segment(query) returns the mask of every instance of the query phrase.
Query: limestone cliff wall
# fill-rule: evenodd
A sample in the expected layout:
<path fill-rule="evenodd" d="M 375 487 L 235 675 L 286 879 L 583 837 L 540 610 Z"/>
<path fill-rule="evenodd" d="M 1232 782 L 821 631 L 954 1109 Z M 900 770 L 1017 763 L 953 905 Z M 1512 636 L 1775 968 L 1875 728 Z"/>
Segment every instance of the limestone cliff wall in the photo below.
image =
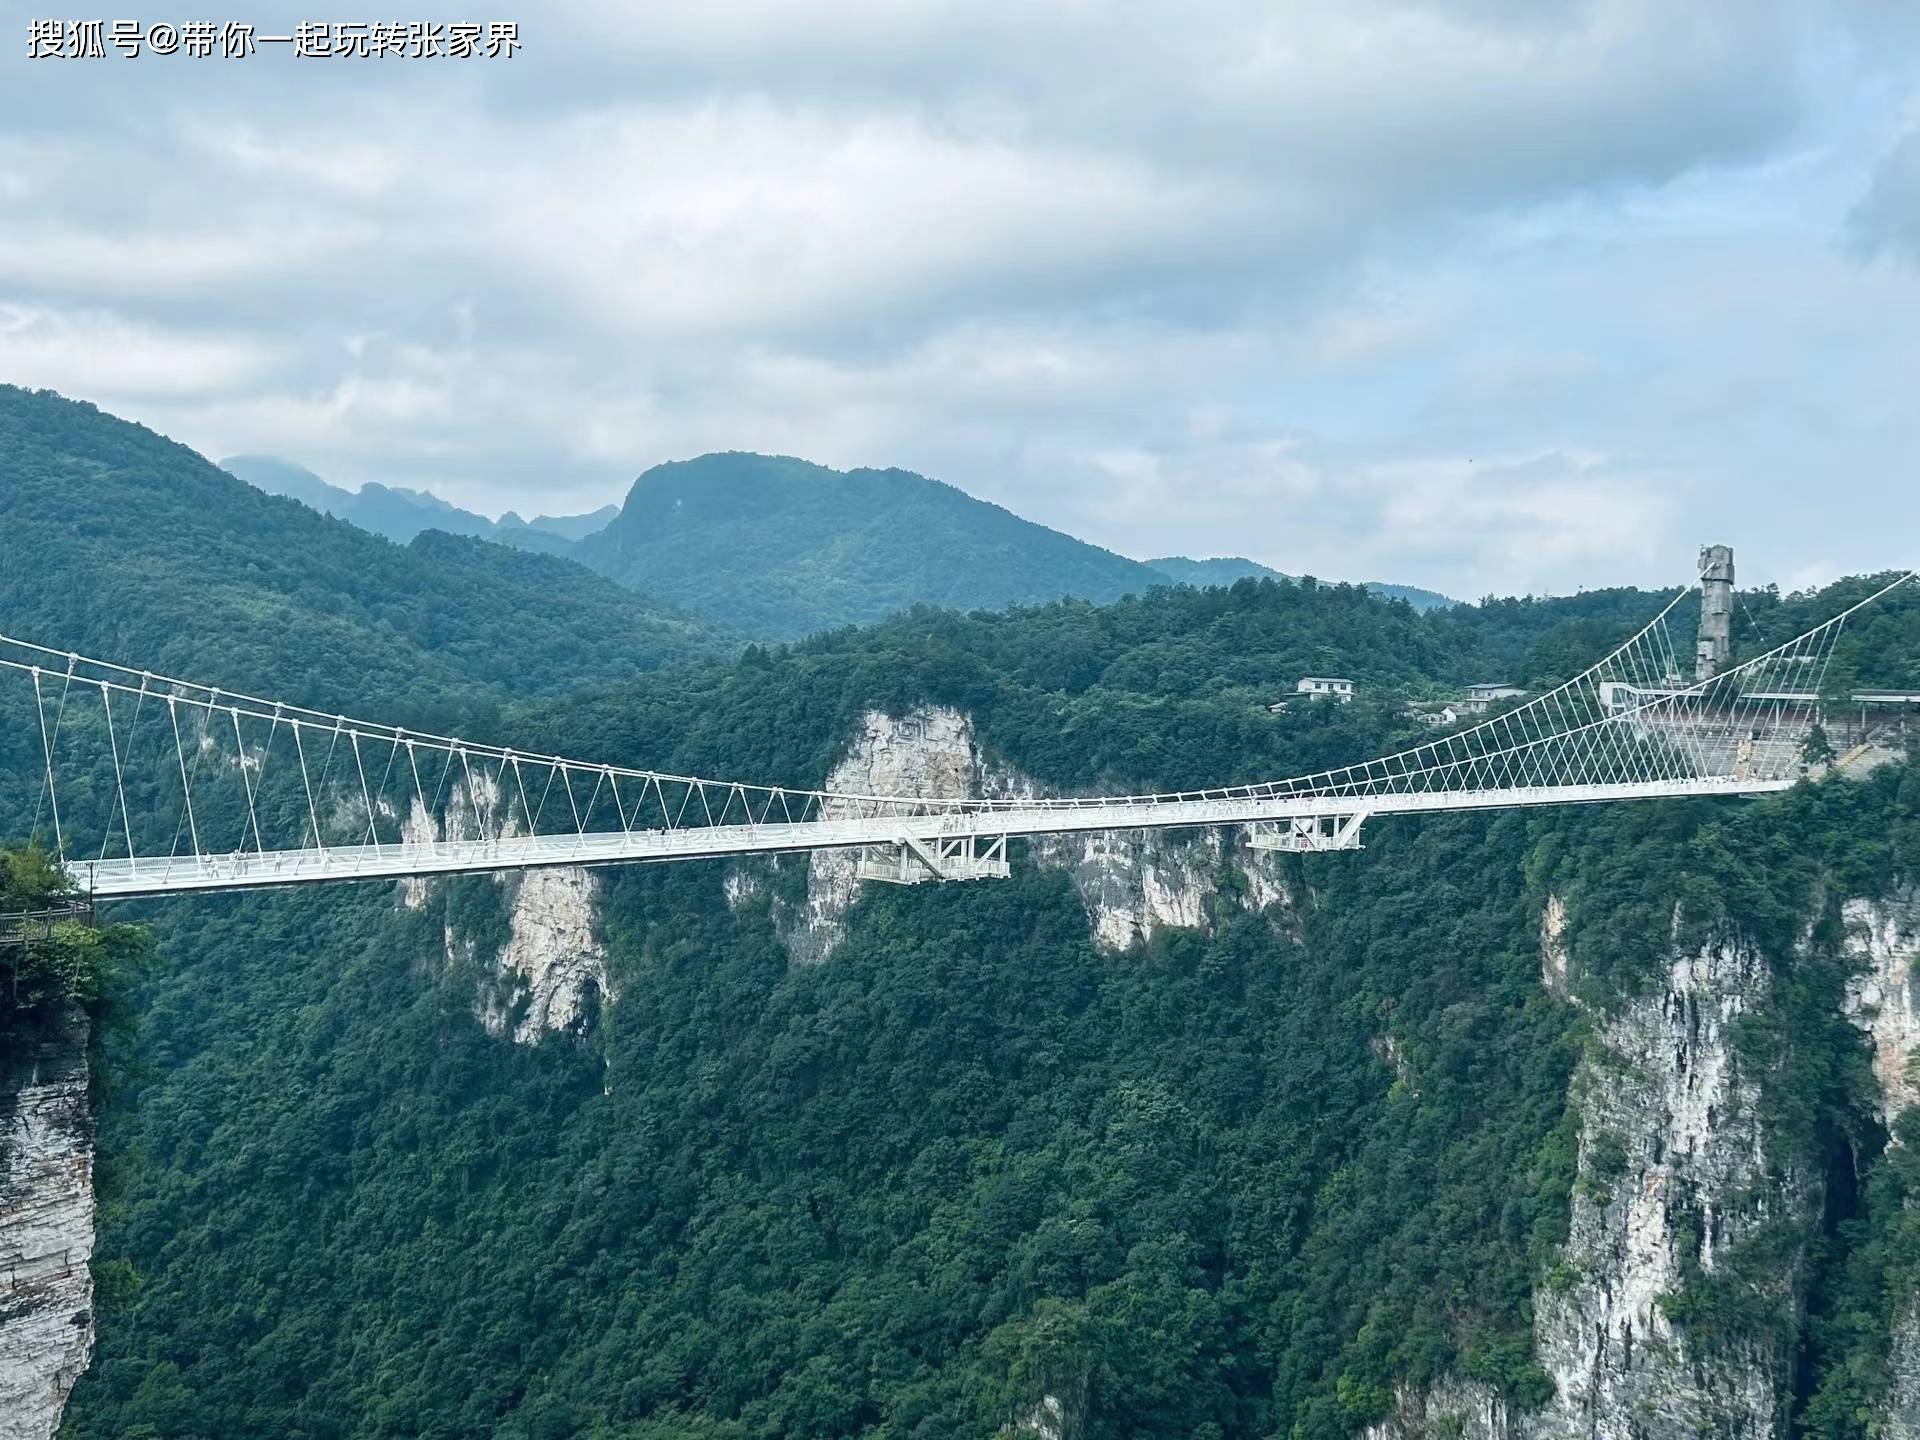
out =
<path fill-rule="evenodd" d="M 1239 829 L 1185 832 L 1128 832 L 1036 838 L 1027 844 L 1032 863 L 1066 870 L 1085 904 L 1095 939 L 1106 948 L 1123 949 L 1163 928 L 1206 925 L 1209 902 L 1220 894 L 1222 875 L 1231 869 L 1240 878 L 1235 890 L 1239 903 L 1258 909 L 1290 901 L 1281 872 L 1273 858 L 1249 850 Z M 825 788 L 837 793 L 906 795 L 945 798 L 1030 796 L 1040 792 L 1031 779 L 984 756 L 968 717 L 946 707 L 922 707 L 899 717 L 869 711 L 841 760 L 827 777 Z M 861 890 L 853 851 L 819 852 L 810 857 L 806 900 L 798 910 L 776 909 L 776 920 L 796 962 L 824 961 L 844 937 L 846 917 Z M 728 899 L 741 904 L 761 887 L 753 866 L 743 864 L 728 872 Z"/>
<path fill-rule="evenodd" d="M 0 1440 L 45 1440 L 56 1432 L 67 1396 L 91 1357 L 94 1340 L 90 1262 L 94 1242 L 93 1127 L 88 1103 L 87 1024 L 76 1011 L 49 1024 L 0 1038 Z"/>
<path fill-rule="evenodd" d="M 595 905 L 599 883 L 593 873 L 573 867 L 528 871 L 503 881 L 510 889 L 509 938 L 493 961 L 493 977 L 478 1000 L 477 1013 L 491 1034 L 509 1034 L 519 1044 L 537 1043 L 547 1033 L 571 1031 L 583 1021 L 596 1000 L 612 1001 L 615 997 L 608 973 L 606 949 L 597 932 Z"/>
<path fill-rule="evenodd" d="M 1911 891 L 1886 901 L 1851 900 L 1843 906 L 1847 950 L 1857 972 L 1848 990 L 1848 1015 L 1869 1037 L 1880 1094 L 1880 1116 L 1884 1123 L 1920 1100 L 1920 1077 L 1914 1064 L 1920 1057 L 1920 892 Z"/>
<path fill-rule="evenodd" d="M 1920 1297 L 1916 1299 L 1897 1323 L 1889 1355 L 1890 1384 L 1881 1434 L 1884 1440 L 1920 1440 Z"/>
<path fill-rule="evenodd" d="M 970 720 L 949 708 L 922 708 L 898 719 L 881 712 L 869 712 L 848 752 L 828 775 L 824 789 L 839 794 L 945 798 L 981 794 L 983 772 Z M 800 914 L 780 913 L 780 930 L 795 961 L 818 964 L 844 939 L 846 916 L 860 892 L 854 850 L 817 851 L 810 858 L 806 901 Z M 823 810 L 824 819 L 852 811 L 836 801 Z"/>
<path fill-rule="evenodd" d="M 1387 1418 L 1365 1428 L 1362 1440 L 1465 1440 L 1515 1440 L 1526 1432 L 1490 1385 L 1448 1378 L 1424 1390 L 1409 1386 L 1396 1386 L 1393 1411 Z"/>
<path fill-rule="evenodd" d="M 1763 1153 L 1756 1079 L 1742 1074 L 1732 1048 L 1731 1028 L 1743 1012 L 1766 1002 L 1771 978 L 1762 957 L 1742 944 L 1727 940 L 1674 958 L 1664 980 L 1603 1024 L 1574 1081 L 1582 1118 L 1579 1172 L 1559 1282 L 1535 1293 L 1538 1358 L 1557 1388 L 1555 1399 L 1528 1427 L 1536 1435 L 1604 1440 L 1678 1440 L 1692 1436 L 1767 1437 L 1775 1432 L 1785 1358 L 1763 1347 L 1727 1344 L 1707 1351 L 1667 1318 L 1660 1301 L 1686 1288 L 1689 1259 L 1709 1276 L 1760 1226 L 1781 1215 L 1805 1223 L 1812 1200 L 1796 1182 L 1771 1178 Z M 1783 1302 L 1792 1294 L 1793 1274 L 1775 1274 Z"/>
<path fill-rule="evenodd" d="M 1534 1292 L 1536 1353 L 1556 1390 L 1541 1412 L 1513 1415 L 1487 1387 L 1456 1380 L 1397 1394 L 1394 1415 L 1369 1430 L 1369 1440 L 1434 1440 L 1445 1435 L 1494 1440 L 1690 1440 L 1704 1436 L 1758 1440 L 1781 1433 L 1788 1358 L 1761 1342 L 1702 1347 L 1667 1316 L 1662 1301 L 1687 1289 L 1690 1270 L 1711 1277 L 1759 1227 L 1780 1218 L 1806 1230 L 1819 1199 L 1808 1184 L 1772 1173 L 1765 1159 L 1757 1077 L 1743 1074 L 1731 1042 L 1739 1016 L 1768 1002 L 1771 973 L 1757 951 L 1727 938 L 1696 951 L 1675 953 L 1658 981 L 1610 1016 L 1595 1017 L 1596 1029 L 1572 1085 L 1581 1120 L 1577 1183 L 1561 1262 Z M 1540 938 L 1541 984 L 1563 1000 L 1576 993 L 1573 922 L 1561 896 L 1551 895 L 1543 907 Z M 1769 1277 L 1783 1305 L 1791 1305 L 1800 1279 L 1793 1265 Z"/>
<path fill-rule="evenodd" d="M 1883 901 L 1849 901 L 1843 908 L 1847 948 L 1856 972 L 1847 997 L 1848 1014 L 1867 1036 L 1879 1089 L 1879 1117 L 1888 1125 L 1920 1099 L 1920 987 L 1920 891 L 1910 890 Z M 1882 1419 L 1882 1434 L 1889 1440 L 1920 1440 L 1920 1298 L 1897 1316 L 1889 1354 L 1889 1390 Z"/>
<path fill-rule="evenodd" d="M 548 1034 L 573 1030 L 583 1022 L 596 1002 L 616 999 L 596 916 L 601 882 L 591 871 L 573 866 L 495 874 L 507 905 L 508 938 L 492 959 L 474 1002 L 474 1012 L 490 1033 L 506 1036 L 520 1044 L 535 1044 Z M 477 774 L 470 785 L 464 779 L 453 786 L 442 818 L 436 819 L 416 800 L 404 826 L 407 839 L 478 838 L 486 834 L 513 835 L 517 827 L 495 784 Z M 399 902 L 408 909 L 425 910 L 432 904 L 439 882 L 420 878 L 399 881 Z M 472 958 L 473 944 L 449 926 L 443 931 L 448 964 Z"/>

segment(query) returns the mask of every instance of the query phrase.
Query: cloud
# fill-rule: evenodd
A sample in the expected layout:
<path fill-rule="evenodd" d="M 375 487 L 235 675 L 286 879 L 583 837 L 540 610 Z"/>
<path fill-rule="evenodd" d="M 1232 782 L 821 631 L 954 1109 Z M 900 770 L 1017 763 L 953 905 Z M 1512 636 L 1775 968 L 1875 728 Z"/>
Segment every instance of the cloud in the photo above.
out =
<path fill-rule="evenodd" d="M 1461 0 L 1236 0 L 897 4 L 572 0 L 522 18 L 525 51 L 507 64 L 257 61 L 37 65 L 0 49 L 0 378 L 69 389 L 212 453 L 285 452 L 338 481 L 420 484 L 477 509 L 558 510 L 617 498 L 636 470 L 662 458 L 733 446 L 922 469 L 1042 520 L 1132 552 L 1247 549 L 1284 569 L 1383 576 L 1461 589 L 1596 582 L 1644 562 L 1629 536 L 1718 523 L 1705 498 L 1738 474 L 1760 528 L 1780 508 L 1779 550 L 1820 522 L 1792 500 L 1790 467 L 1833 453 L 1870 467 L 1920 440 L 1899 402 L 1873 398 L 1915 359 L 1886 320 L 1915 298 L 1915 279 L 1861 266 L 1838 244 L 1869 153 L 1890 155 L 1852 226 L 1883 250 L 1913 245 L 1911 104 L 1920 34 L 1864 0 Z M 263 28 L 312 17 L 262 0 Z"/>
<path fill-rule="evenodd" d="M 1868 191 L 1850 217 L 1855 236 L 1870 252 L 1899 254 L 1910 260 L 1920 261 L 1920 124 L 1903 136 L 1878 165 Z"/>
<path fill-rule="evenodd" d="M 1084 508 L 1137 554 L 1237 552 L 1285 570 L 1352 579 L 1413 575 L 1457 595 L 1478 595 L 1491 574 L 1517 592 L 1565 593 L 1571 577 L 1597 570 L 1658 583 L 1678 571 L 1670 542 L 1686 488 L 1682 477 L 1652 473 L 1616 457 L 1551 452 L 1505 456 L 1419 455 L 1393 459 L 1355 456 L 1308 435 L 1214 442 L 1177 451 L 1111 450 L 1054 458 L 1084 491 Z"/>
<path fill-rule="evenodd" d="M 34 384 L 79 395 L 102 390 L 129 397 L 185 397 L 256 384 L 271 374 L 279 358 L 268 344 L 242 337 L 157 328 L 101 311 L 67 312 L 0 301 L 0 373 L 31 377 Z"/>

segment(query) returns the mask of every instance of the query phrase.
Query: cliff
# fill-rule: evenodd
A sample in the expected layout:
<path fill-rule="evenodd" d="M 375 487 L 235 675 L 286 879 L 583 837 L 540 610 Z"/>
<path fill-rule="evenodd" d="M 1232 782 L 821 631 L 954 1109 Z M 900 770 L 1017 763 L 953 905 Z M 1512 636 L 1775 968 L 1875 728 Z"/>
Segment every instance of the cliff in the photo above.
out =
<path fill-rule="evenodd" d="M 1763 1437 L 1774 1433 L 1784 1357 L 1748 1342 L 1699 1343 L 1668 1314 L 1674 1296 L 1735 1263 L 1740 1247 L 1772 1220 L 1804 1221 L 1811 1204 L 1804 1186 L 1769 1174 L 1757 1112 L 1757 1082 L 1743 1073 L 1732 1049 L 1732 1029 L 1740 1014 L 1765 1003 L 1771 982 L 1762 958 L 1738 942 L 1722 941 L 1674 957 L 1665 979 L 1604 1022 L 1574 1082 L 1582 1119 L 1579 1172 L 1561 1265 L 1535 1296 L 1538 1358 L 1555 1385 L 1555 1398 L 1529 1428 L 1534 1435 L 1602 1440 L 1675 1440 L 1691 1436 Z M 1787 1305 L 1795 1277 L 1790 1269 L 1764 1277 Z"/>
<path fill-rule="evenodd" d="M 490 1034 L 509 1036 L 517 1044 L 535 1044 L 546 1034 L 576 1031 L 588 1024 L 598 1003 L 614 1000 L 605 947 L 599 935 L 596 904 L 600 882 L 591 872 L 573 866 L 499 873 L 491 877 L 506 909 L 505 941 L 491 947 L 474 1001 L 474 1013 Z M 408 839 L 477 838 L 487 834 L 512 835 L 516 828 L 510 807 L 504 805 L 497 786 L 481 777 L 454 785 L 443 818 L 436 820 L 416 800 L 405 824 Z M 408 910 L 425 911 L 445 889 L 443 882 L 409 878 L 398 883 L 399 903 Z M 480 943 L 448 922 L 443 929 L 447 965 L 479 957 Z"/>
<path fill-rule="evenodd" d="M 1209 905 L 1226 898 L 1254 910 L 1291 902 L 1277 861 L 1248 848 L 1242 826 L 1184 832 L 1126 832 L 1034 838 L 1026 843 L 1031 864 L 1066 870 L 1085 906 L 1093 936 L 1104 948 L 1122 950 L 1168 927 L 1206 927 Z M 897 718 L 880 711 L 868 712 L 845 754 L 827 777 L 824 789 L 834 793 L 907 795 L 933 798 L 1004 797 L 1041 793 L 1032 779 L 984 754 L 968 716 L 944 707 L 921 707 Z M 825 851 L 809 857 L 806 901 L 798 909 L 776 906 L 775 919 L 795 961 L 816 964 L 828 958 L 845 934 L 846 917 L 861 892 L 854 851 Z M 727 894 L 736 905 L 762 889 L 756 871 L 767 862 L 743 862 L 728 873 Z"/>
<path fill-rule="evenodd" d="M 1843 907 L 1847 950 L 1856 970 L 1845 1002 L 1849 1016 L 1867 1037 L 1879 1093 L 1880 1117 L 1890 1128 L 1899 1116 L 1920 1101 L 1920 965 L 1920 892 L 1910 889 L 1883 901 L 1852 901 Z M 1888 1389 L 1880 1422 L 1885 1440 L 1920 1440 L 1920 1296 L 1897 1313 L 1888 1356 Z"/>
<path fill-rule="evenodd" d="M 76 1009 L 50 1022 L 10 1033 L 0 1051 L 0 1440 L 45 1440 L 56 1432 L 67 1397 L 90 1360 L 94 1342 L 92 1280 L 89 1265 L 94 1243 L 93 1124 L 88 1102 L 87 1021 Z"/>

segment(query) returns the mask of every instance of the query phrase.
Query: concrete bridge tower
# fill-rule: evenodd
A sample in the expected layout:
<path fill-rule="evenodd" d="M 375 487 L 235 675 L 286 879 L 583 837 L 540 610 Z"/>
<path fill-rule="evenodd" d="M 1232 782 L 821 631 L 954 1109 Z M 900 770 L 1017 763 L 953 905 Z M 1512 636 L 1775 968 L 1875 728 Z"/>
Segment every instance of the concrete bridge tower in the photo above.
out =
<path fill-rule="evenodd" d="M 1732 547 L 1724 545 L 1711 545 L 1701 549 L 1699 562 L 1702 580 L 1702 604 L 1696 654 L 1696 681 L 1709 680 L 1722 670 L 1730 660 L 1731 615 L 1735 573 Z"/>

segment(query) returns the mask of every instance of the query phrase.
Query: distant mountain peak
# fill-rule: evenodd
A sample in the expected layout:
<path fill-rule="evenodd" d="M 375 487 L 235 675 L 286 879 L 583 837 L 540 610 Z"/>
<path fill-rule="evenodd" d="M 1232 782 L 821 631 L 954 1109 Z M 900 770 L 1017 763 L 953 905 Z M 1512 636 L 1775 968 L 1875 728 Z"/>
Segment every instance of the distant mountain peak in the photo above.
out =
<path fill-rule="evenodd" d="M 222 469 L 261 490 L 295 499 L 317 510 L 403 544 L 428 529 L 495 540 L 521 548 L 563 554 L 574 541 L 603 527 L 618 511 L 611 504 L 589 515 L 538 518 L 530 524 L 510 509 L 495 522 L 423 490 L 368 481 L 355 492 L 334 485 L 304 466 L 278 457 L 263 455 L 236 455 L 219 462 Z"/>
<path fill-rule="evenodd" d="M 1198 587 L 1227 586 L 1245 578 L 1286 580 L 1296 578 L 1243 557 L 1216 557 L 1204 559 L 1170 556 L 1144 562 L 1174 583 L 1192 584 Z M 1404 599 L 1418 611 L 1455 605 L 1459 602 L 1438 592 L 1390 582 L 1369 581 L 1361 582 L 1367 590 L 1385 599 Z"/>
<path fill-rule="evenodd" d="M 835 469 L 797 458 L 736 451 L 711 453 L 653 466 L 636 479 L 617 517 L 576 546 L 576 558 L 642 592 L 755 634 L 787 639 L 851 623 L 865 623 L 920 603 L 960 609 L 1000 608 L 1073 596 L 1103 602 L 1150 589 L 1161 580 L 1148 566 L 1030 521 L 943 482 L 901 469 Z"/>

